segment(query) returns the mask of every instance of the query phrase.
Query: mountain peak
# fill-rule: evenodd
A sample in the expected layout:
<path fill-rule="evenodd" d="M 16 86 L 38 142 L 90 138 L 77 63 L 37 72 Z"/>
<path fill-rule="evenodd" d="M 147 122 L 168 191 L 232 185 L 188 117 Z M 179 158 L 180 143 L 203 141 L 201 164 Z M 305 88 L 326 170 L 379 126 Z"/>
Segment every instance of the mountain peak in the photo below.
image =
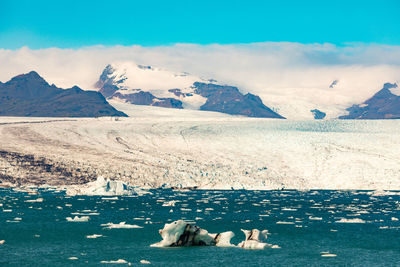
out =
<path fill-rule="evenodd" d="M 21 74 L 14 77 L 9 81 L 9 83 L 16 82 L 33 82 L 40 83 L 45 85 L 49 85 L 48 84 L 36 71 L 31 71 L 25 74 Z"/>

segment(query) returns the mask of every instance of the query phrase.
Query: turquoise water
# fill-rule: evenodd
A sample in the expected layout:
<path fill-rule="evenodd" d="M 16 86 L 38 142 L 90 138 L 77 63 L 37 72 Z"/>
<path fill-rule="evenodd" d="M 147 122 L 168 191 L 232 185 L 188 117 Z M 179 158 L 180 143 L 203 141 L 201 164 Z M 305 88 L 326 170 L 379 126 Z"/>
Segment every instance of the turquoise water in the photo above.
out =
<path fill-rule="evenodd" d="M 94 196 L 83 196 L 69 197 L 62 193 L 45 190 L 38 190 L 37 195 L 14 191 L 10 189 L 1 189 L 0 194 L 0 239 L 6 241 L 0 248 L 0 266 L 57 266 L 74 265 L 105 266 L 100 262 L 122 259 L 134 266 L 142 266 L 139 260 L 148 260 L 155 266 L 324 266 L 332 265 L 346 266 L 398 266 L 400 261 L 400 220 L 400 195 L 372 196 L 371 192 L 353 191 L 201 191 L 178 192 L 167 190 L 152 190 L 153 194 L 136 197 L 120 197 L 116 199 Z M 281 249 L 247 250 L 239 248 L 200 247 L 182 248 L 154 248 L 149 245 L 161 240 L 158 231 L 164 224 L 177 219 L 196 221 L 197 225 L 213 233 L 232 230 L 236 235 L 231 242 L 236 244 L 243 240 L 244 236 L 240 229 L 268 229 L 271 234 L 268 239 L 271 244 L 279 245 Z M 144 227 L 136 229 L 105 229 L 101 224 L 123 222 Z M 86 214 L 91 213 L 89 222 L 68 222 L 65 217 L 74 217 L 73 213 Z M 174 207 L 161 205 L 168 200 L 178 200 Z M 364 222 L 366 223 L 337 223 L 342 219 Z M 85 236 L 99 233 L 102 237 L 89 239 Z M 43 202 L 24 202 L 36 198 L 43 198 Z M 337 257 L 321 257 L 328 252 Z M 78 258 L 73 261 L 70 257 Z"/>

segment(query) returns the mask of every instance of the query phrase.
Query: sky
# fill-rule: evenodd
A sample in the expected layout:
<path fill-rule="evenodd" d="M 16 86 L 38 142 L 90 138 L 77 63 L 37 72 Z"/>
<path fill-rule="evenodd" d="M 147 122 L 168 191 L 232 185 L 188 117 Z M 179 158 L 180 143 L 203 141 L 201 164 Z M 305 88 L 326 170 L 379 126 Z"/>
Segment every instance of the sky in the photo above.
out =
<path fill-rule="evenodd" d="M 400 45 L 400 1 L 396 0 L 305 0 L 301 1 L 289 0 L 241 0 L 178 0 L 174 1 L 158 0 L 125 1 L 117 0 L 85 0 L 56 1 L 52 0 L 0 0 L 0 48 L 15 49 L 25 46 L 35 49 L 52 47 L 67 48 L 77 48 L 85 46 L 102 45 L 110 46 L 117 45 L 129 46 L 133 45 L 152 46 L 172 45 L 176 43 L 217 44 L 227 44 L 267 42 L 330 43 L 337 45 L 356 42 Z"/>

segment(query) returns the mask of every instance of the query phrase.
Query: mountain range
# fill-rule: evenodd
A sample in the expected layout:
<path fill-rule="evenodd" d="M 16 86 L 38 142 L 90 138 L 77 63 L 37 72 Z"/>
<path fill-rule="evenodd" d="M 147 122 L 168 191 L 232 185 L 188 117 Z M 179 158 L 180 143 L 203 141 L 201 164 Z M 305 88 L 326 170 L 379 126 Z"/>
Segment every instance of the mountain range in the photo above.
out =
<path fill-rule="evenodd" d="M 60 117 L 89 117 L 112 116 L 128 116 L 110 105 L 107 100 L 116 100 L 136 105 L 144 105 L 180 109 L 190 109 L 219 112 L 234 115 L 240 115 L 250 117 L 285 119 L 273 109 L 266 106 L 259 96 L 249 93 L 245 94 L 237 87 L 220 83 L 215 80 L 198 77 L 185 72 L 177 73 L 162 69 L 149 66 L 137 65 L 129 62 L 127 63 L 110 64 L 106 66 L 95 85 L 98 91 L 85 91 L 76 86 L 68 89 L 59 88 L 54 85 L 49 85 L 39 74 L 34 71 L 16 76 L 6 83 L 0 83 L 0 116 Z M 400 90 L 396 83 L 385 83 L 383 88 L 363 103 L 354 105 L 346 109 L 349 114 L 338 117 L 340 119 L 400 119 Z M 324 119 L 326 114 L 323 110 L 317 109 L 310 110 L 314 119 Z"/>
<path fill-rule="evenodd" d="M 284 117 L 275 112 L 271 109 L 263 104 L 262 100 L 257 96 L 249 93 L 245 94 L 241 93 L 238 87 L 221 84 L 214 80 L 210 79 L 205 79 L 191 75 L 187 73 L 175 73 L 170 71 L 149 66 L 137 65 L 129 63 L 107 65 L 96 84 L 95 85 L 104 96 L 108 99 L 116 99 L 137 105 L 145 105 L 184 109 L 199 109 L 199 110 L 220 112 L 233 115 L 241 115 L 250 117 L 271 118 L 275 118 L 284 119 Z"/>
<path fill-rule="evenodd" d="M 16 116 L 39 117 L 90 117 L 113 116 L 128 116 L 124 113 L 117 110 L 109 104 L 100 92 L 82 90 L 77 86 L 67 89 L 63 89 L 59 88 L 54 85 L 49 85 L 35 70 L 28 73 L 16 76 L 6 83 L 0 83 L 0 116 Z"/>

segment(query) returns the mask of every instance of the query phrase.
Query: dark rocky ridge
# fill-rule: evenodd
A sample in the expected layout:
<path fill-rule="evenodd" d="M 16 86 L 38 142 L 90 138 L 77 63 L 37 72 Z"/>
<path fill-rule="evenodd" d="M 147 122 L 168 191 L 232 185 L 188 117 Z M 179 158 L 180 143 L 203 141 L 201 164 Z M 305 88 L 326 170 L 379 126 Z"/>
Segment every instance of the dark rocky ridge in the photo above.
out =
<path fill-rule="evenodd" d="M 137 105 L 143 105 L 156 106 L 170 108 L 174 108 L 181 109 L 183 108 L 182 103 L 181 101 L 173 98 L 158 98 L 149 92 L 139 91 L 140 92 L 129 94 L 122 94 L 118 92 L 115 93 L 111 96 L 117 98 L 124 99 L 126 102 Z"/>
<path fill-rule="evenodd" d="M 54 85 L 50 85 L 41 77 L 36 72 L 32 71 L 27 74 L 18 75 L 5 83 L 0 83 L 0 116 L 17 116 L 40 117 L 90 117 L 113 116 L 127 116 L 127 115 L 113 108 L 100 93 L 92 91 L 85 91 L 76 86 L 69 89 L 63 89 L 59 88 Z"/>
<path fill-rule="evenodd" d="M 233 115 L 244 115 L 249 117 L 253 117 L 276 118 L 283 119 L 285 118 L 273 111 L 262 103 L 262 100 L 258 96 L 248 93 L 244 95 L 239 91 L 237 87 L 219 85 L 208 83 L 195 82 L 193 85 L 195 88 L 195 93 L 207 98 L 206 103 L 199 108 L 202 110 L 213 111 L 225 113 Z"/>
<path fill-rule="evenodd" d="M 344 116 L 339 117 L 339 119 L 400 119 L 400 97 L 392 93 L 389 89 L 397 88 L 397 84 L 385 83 L 382 89 L 379 91 L 372 97 L 363 103 L 359 105 L 353 105 L 352 107 L 348 108 L 349 114 Z"/>
<path fill-rule="evenodd" d="M 321 111 L 317 109 L 314 109 L 309 111 L 313 114 L 314 119 L 324 119 L 326 117 L 326 113 Z"/>

